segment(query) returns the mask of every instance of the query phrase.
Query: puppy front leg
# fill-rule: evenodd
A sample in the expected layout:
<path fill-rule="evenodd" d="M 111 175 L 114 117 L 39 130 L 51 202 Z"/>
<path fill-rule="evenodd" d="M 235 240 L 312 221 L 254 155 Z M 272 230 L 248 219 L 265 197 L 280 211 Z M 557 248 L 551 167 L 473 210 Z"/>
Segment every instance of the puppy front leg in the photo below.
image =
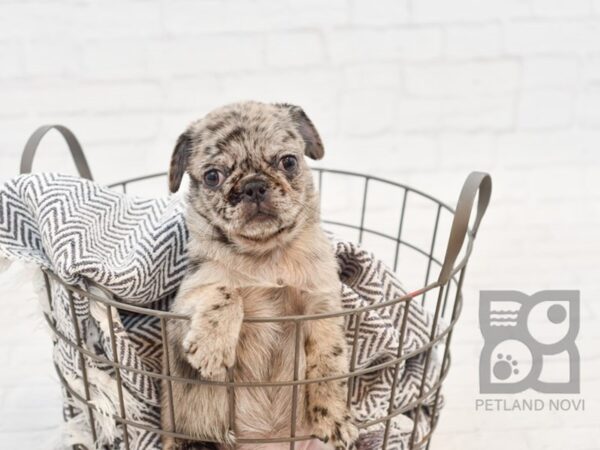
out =
<path fill-rule="evenodd" d="M 241 299 L 237 291 L 223 286 L 208 286 L 196 290 L 192 295 L 200 298 L 192 315 L 188 332 L 184 337 L 182 345 L 186 358 L 191 366 L 199 370 L 202 378 L 224 380 L 228 369 L 233 366 L 235 361 L 235 353 L 243 318 L 243 307 Z"/>
<path fill-rule="evenodd" d="M 332 381 L 307 384 L 306 415 L 314 435 L 326 442 L 330 442 L 336 450 L 351 449 L 358 435 L 357 429 L 353 423 L 351 414 L 346 402 L 348 385 L 346 379 L 337 379 Z M 342 318 L 330 318 L 310 321 L 307 332 L 306 349 L 307 379 L 312 379 L 344 374 L 348 372 L 348 364 L 345 340 L 342 325 Z"/>

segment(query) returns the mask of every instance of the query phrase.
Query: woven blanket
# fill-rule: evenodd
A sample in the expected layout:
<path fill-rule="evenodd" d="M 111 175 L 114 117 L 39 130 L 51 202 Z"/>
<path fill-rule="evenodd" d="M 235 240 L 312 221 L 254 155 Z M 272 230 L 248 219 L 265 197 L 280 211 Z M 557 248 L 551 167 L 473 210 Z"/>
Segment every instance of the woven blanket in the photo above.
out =
<path fill-rule="evenodd" d="M 120 193 L 93 182 L 75 177 L 55 174 L 20 175 L 0 187 L 0 259 L 31 262 L 48 270 L 65 283 L 91 291 L 90 280 L 119 301 L 154 309 L 167 310 L 186 271 L 187 232 L 183 216 L 184 204 L 180 198 L 145 199 Z M 59 282 L 51 281 L 52 305 L 43 294 L 47 314 L 55 330 L 53 359 L 60 375 L 71 391 L 64 389 L 65 445 L 80 443 L 90 448 L 122 449 L 126 437 L 132 450 L 161 449 L 160 436 L 151 430 L 160 428 L 160 384 L 158 378 L 142 374 L 139 370 L 161 373 L 161 323 L 154 317 L 106 306 L 76 294 L 69 294 Z M 406 356 L 429 341 L 433 318 L 416 302 L 410 302 L 403 341 L 400 332 L 405 312 L 404 301 L 364 312 L 360 321 L 346 315 L 347 342 L 350 347 L 358 324 L 357 370 L 380 365 L 397 357 L 400 348 Z M 379 367 L 356 378 L 352 395 L 352 407 L 358 422 L 366 423 L 388 415 L 393 384 L 397 380 L 392 408 L 407 407 L 419 397 L 426 353 L 420 353 L 400 363 L 397 375 L 394 365 Z M 344 309 L 351 309 L 389 301 L 405 293 L 392 271 L 370 253 L 353 243 L 331 239 L 339 264 Z M 407 450 L 416 412 L 413 407 L 390 422 L 388 448 Z M 362 448 L 380 448 L 385 423 L 381 422 L 361 431 Z M 429 406 L 418 412 L 417 440 L 428 433 L 431 420 Z M 425 379 L 426 391 L 437 381 L 440 365 L 434 355 Z M 123 412 L 128 420 L 144 427 L 127 426 L 127 433 L 113 420 Z M 124 411 L 120 410 L 117 376 L 121 379 Z M 123 369 L 115 373 L 114 358 L 132 370 Z M 92 407 L 93 421 L 84 400 L 87 396 Z M 86 349 L 84 359 L 76 348 L 77 343 Z M 110 323 L 114 328 L 114 348 L 111 342 Z"/>

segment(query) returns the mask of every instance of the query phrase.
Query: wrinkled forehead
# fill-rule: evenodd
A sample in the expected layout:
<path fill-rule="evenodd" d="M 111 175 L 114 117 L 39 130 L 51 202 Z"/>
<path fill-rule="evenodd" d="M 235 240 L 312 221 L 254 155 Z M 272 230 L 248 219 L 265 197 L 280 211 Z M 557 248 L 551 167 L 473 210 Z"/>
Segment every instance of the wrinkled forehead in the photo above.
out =
<path fill-rule="evenodd" d="M 251 163 L 258 164 L 265 162 L 269 163 L 283 152 L 301 151 L 303 142 L 298 132 L 287 114 L 275 108 L 267 109 L 254 109 L 250 108 L 246 110 L 232 110 L 218 111 L 210 114 L 193 126 L 194 156 L 195 163 L 203 165 L 220 164 L 230 165 L 233 163 L 245 160 Z"/>

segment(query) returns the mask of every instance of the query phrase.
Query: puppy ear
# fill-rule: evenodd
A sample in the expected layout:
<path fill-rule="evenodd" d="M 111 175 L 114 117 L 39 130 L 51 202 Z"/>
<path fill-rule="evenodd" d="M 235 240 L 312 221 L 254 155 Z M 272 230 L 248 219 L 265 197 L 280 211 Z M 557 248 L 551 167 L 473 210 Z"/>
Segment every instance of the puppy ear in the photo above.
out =
<path fill-rule="evenodd" d="M 168 179 L 170 193 L 174 193 L 177 192 L 180 186 L 184 174 L 186 170 L 192 146 L 192 140 L 189 132 L 185 132 L 179 136 L 172 154 Z"/>
<path fill-rule="evenodd" d="M 305 155 L 316 160 L 321 159 L 324 155 L 324 148 L 320 137 L 315 127 L 312 122 L 303 110 L 303 109 L 298 106 L 283 103 L 276 106 L 287 109 L 298 131 L 302 137 L 305 143 Z"/>

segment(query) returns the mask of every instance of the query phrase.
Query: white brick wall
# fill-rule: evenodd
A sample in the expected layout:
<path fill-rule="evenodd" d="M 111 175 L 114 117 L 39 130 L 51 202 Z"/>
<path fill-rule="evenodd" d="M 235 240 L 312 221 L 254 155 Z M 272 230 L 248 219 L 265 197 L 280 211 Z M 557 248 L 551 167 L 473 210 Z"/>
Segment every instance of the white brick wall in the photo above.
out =
<path fill-rule="evenodd" d="M 597 424 L 600 405 L 598 335 L 600 320 L 597 274 L 600 258 L 600 0 L 254 0 L 145 0 L 73 1 L 4 0 L 0 2 L 0 181 L 16 175 L 22 145 L 37 125 L 54 121 L 70 126 L 82 140 L 96 179 L 106 182 L 165 169 L 174 140 L 188 122 L 220 104 L 241 99 L 294 102 L 303 105 L 320 129 L 328 151 L 323 165 L 379 174 L 411 184 L 453 203 L 465 175 L 475 168 L 492 172 L 495 184 L 493 203 L 486 218 L 467 279 L 464 316 L 455 337 L 455 367 L 447 382 L 447 407 L 433 448 L 446 450 L 491 448 L 599 450 Z M 494 288 L 521 289 L 530 292 L 550 288 L 581 288 L 585 316 L 579 339 L 587 412 L 558 418 L 541 414 L 499 415 L 474 413 L 480 335 L 477 326 L 477 290 Z M 48 341 L 35 318 L 37 312 L 19 289 L 8 289 L 2 278 L 5 311 L 17 311 L 17 320 L 5 314 L 0 333 L 0 406 L 0 448 L 39 448 L 53 433 L 59 418 L 57 392 L 51 373 Z M 49 135 L 35 169 L 74 171 L 59 138 Z"/>

